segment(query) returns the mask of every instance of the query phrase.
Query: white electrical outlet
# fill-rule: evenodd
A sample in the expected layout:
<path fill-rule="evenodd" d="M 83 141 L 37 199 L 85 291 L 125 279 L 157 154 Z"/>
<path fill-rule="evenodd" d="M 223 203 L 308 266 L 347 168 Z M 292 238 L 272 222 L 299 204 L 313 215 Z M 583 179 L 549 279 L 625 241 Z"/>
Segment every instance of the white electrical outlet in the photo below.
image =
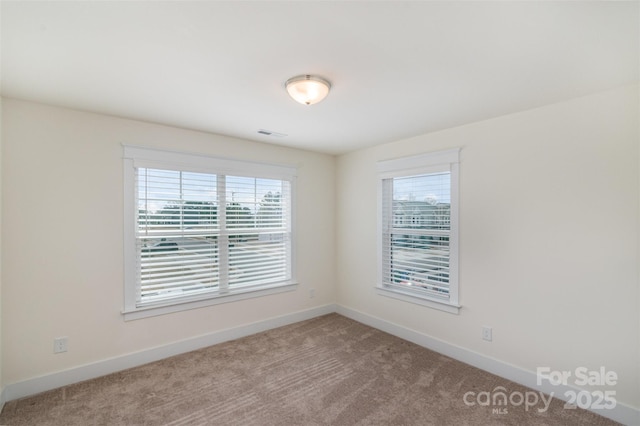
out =
<path fill-rule="evenodd" d="M 315 296 L 315 289 L 310 289 L 309 292 L 309 296 L 310 298 L 314 298 Z"/>
<path fill-rule="evenodd" d="M 483 326 L 482 329 L 482 339 L 488 341 L 492 341 L 492 328 L 487 326 Z"/>
<path fill-rule="evenodd" d="M 60 353 L 65 352 L 67 351 L 67 347 L 68 339 L 67 337 L 60 337 L 54 339 L 54 353 Z"/>

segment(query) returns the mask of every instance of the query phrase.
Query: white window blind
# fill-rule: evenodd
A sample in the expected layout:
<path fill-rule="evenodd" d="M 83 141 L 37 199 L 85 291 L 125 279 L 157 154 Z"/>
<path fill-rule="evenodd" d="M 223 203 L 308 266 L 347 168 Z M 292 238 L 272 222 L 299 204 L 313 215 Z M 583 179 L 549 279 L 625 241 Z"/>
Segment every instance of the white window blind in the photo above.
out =
<path fill-rule="evenodd" d="M 432 297 L 448 300 L 449 293 L 450 229 L 450 172 L 385 179 L 383 194 L 385 204 L 391 207 L 385 209 L 383 219 L 385 226 L 383 237 L 383 280 L 388 285 L 420 291 Z"/>
<path fill-rule="evenodd" d="M 125 243 L 135 245 L 133 250 L 125 249 L 125 313 L 146 309 L 253 292 L 287 286 L 293 284 L 292 239 L 292 197 L 293 169 L 282 166 L 274 166 L 151 150 L 135 147 L 125 147 L 125 187 L 133 200 L 126 208 L 126 217 L 132 218 L 132 232 Z"/>
<path fill-rule="evenodd" d="M 289 258 L 290 248 L 289 223 L 288 225 L 290 190 L 288 182 L 275 180 L 230 176 L 226 178 L 227 192 L 227 210 L 226 223 L 229 251 L 229 286 L 245 286 L 282 281 L 290 278 Z"/>
<path fill-rule="evenodd" d="M 219 257 L 220 231 L 218 219 L 217 175 L 158 169 L 138 168 L 136 172 L 138 197 L 136 250 L 139 261 L 140 294 L 138 304 L 142 304 L 162 299 L 202 293 L 219 287 L 220 270 Z"/>
<path fill-rule="evenodd" d="M 380 288 L 398 294 L 456 306 L 458 301 L 457 272 L 457 192 L 457 150 L 451 152 L 439 153 L 388 161 L 380 164 L 381 178 L 379 219 L 380 223 L 380 255 Z"/>

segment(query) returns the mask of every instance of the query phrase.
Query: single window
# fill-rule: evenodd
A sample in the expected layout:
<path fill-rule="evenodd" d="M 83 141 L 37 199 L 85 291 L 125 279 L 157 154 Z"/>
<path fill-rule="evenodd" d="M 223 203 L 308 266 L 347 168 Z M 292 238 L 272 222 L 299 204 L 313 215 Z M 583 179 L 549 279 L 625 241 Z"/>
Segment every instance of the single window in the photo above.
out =
<path fill-rule="evenodd" d="M 458 312 L 458 256 L 457 252 L 458 238 L 458 149 L 385 161 L 378 163 L 380 183 L 379 224 L 379 277 L 378 289 L 381 294 L 433 307 L 454 313 Z"/>
<path fill-rule="evenodd" d="M 126 146 L 125 151 L 125 222 L 128 231 L 125 236 L 125 316 L 131 319 L 181 310 L 289 289 L 294 283 L 292 259 L 292 189 L 295 170 L 288 167 L 250 163 Z"/>

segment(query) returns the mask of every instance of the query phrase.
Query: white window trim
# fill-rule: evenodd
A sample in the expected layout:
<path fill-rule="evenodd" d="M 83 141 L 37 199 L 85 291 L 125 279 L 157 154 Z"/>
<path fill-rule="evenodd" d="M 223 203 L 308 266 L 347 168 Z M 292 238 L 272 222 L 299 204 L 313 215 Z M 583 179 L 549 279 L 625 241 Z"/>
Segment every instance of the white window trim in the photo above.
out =
<path fill-rule="evenodd" d="M 297 288 L 296 274 L 295 225 L 295 200 L 297 171 L 296 166 L 261 163 L 222 158 L 192 153 L 177 152 L 123 144 L 124 182 L 124 282 L 124 308 L 122 312 L 125 321 L 133 320 L 257 297 L 291 291 Z M 206 294 L 149 304 L 142 307 L 137 306 L 137 255 L 135 247 L 136 233 L 136 204 L 135 169 L 140 168 L 167 168 L 193 172 L 232 175 L 236 175 L 285 180 L 291 181 L 291 205 L 291 281 L 260 286 L 255 288 L 249 286 L 231 291 L 214 291 Z"/>
<path fill-rule="evenodd" d="M 378 276 L 376 290 L 378 295 L 384 296 L 429 307 L 449 313 L 458 314 L 461 307 L 459 302 L 459 166 L 460 148 L 452 149 L 412 156 L 380 161 L 377 164 L 378 179 L 377 232 L 377 270 Z M 383 183 L 385 179 L 439 172 L 444 170 L 451 171 L 451 207 L 450 214 L 451 224 L 449 245 L 450 249 L 449 265 L 450 269 L 449 290 L 449 301 L 440 300 L 401 289 L 384 286 L 382 273 L 383 255 L 383 243 L 382 239 L 383 231 L 382 215 L 383 209 Z"/>
<path fill-rule="evenodd" d="M 122 311 L 125 321 L 141 319 L 143 318 L 194 309 L 253 298 L 293 291 L 297 289 L 297 282 L 270 288 L 263 287 L 259 290 L 247 288 L 239 290 L 233 293 L 215 293 L 209 294 L 207 298 L 203 298 L 192 300 L 187 299 L 174 301 L 170 304 L 151 306 L 147 306 L 128 311 Z"/>

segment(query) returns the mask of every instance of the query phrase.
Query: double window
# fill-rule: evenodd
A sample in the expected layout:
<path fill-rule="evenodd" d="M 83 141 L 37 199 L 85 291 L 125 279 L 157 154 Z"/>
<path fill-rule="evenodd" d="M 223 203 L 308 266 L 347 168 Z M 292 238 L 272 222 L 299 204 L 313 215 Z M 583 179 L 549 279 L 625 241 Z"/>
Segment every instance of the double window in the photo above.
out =
<path fill-rule="evenodd" d="M 292 197 L 295 169 L 284 166 L 260 164 L 126 146 L 124 150 L 125 164 L 125 220 L 125 317 L 134 318 L 170 312 L 290 289 L 294 284 L 292 253 Z"/>
<path fill-rule="evenodd" d="M 378 289 L 381 294 L 455 313 L 458 313 L 458 213 L 457 199 L 459 150 L 455 149 L 417 156 L 378 162 L 380 188 L 379 193 L 379 277 Z"/>

